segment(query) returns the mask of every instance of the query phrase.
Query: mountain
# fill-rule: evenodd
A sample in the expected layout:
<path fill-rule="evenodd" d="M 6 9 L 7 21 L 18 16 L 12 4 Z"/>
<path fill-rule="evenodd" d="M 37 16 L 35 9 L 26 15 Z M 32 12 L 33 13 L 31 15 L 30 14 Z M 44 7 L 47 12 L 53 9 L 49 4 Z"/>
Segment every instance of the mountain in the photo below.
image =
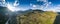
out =
<path fill-rule="evenodd" d="M 57 13 L 51 11 L 47 11 L 37 10 L 29 10 L 24 13 L 26 14 L 18 14 L 16 18 L 17 20 L 17 24 L 53 24 L 56 17 Z"/>
<path fill-rule="evenodd" d="M 0 24 L 6 24 L 4 23 L 8 20 L 8 16 L 4 14 L 7 13 L 7 8 L 5 7 L 0 6 Z"/>
<path fill-rule="evenodd" d="M 8 21 L 9 24 L 53 24 L 57 15 L 57 13 L 51 11 L 42 11 L 42 10 L 38 10 L 37 8 L 36 10 L 32 10 L 32 9 L 26 10 L 26 11 L 18 11 L 18 12 L 12 12 L 5 7 L 0 6 L 0 24 L 5 24 Z M 8 14 L 6 15 L 6 13 Z M 10 18 L 10 19 L 9 19 Z M 9 21 L 8 20 L 9 20 Z"/>

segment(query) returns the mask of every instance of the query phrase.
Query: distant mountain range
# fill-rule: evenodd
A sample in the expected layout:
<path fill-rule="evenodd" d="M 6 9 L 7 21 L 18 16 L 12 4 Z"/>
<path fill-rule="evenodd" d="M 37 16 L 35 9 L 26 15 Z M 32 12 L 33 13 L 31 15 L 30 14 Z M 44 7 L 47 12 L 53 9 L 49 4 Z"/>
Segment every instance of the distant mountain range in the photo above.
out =
<path fill-rule="evenodd" d="M 11 20 L 8 21 L 9 24 L 17 24 L 17 21 L 20 24 L 22 23 L 22 24 L 30 24 L 30 20 L 32 21 L 31 24 L 39 24 L 40 22 L 39 22 L 39 18 L 41 20 L 42 19 L 42 23 L 41 24 L 48 24 L 49 23 L 52 24 L 53 23 L 52 20 L 51 23 L 50 22 L 48 22 L 49 21 L 48 18 L 50 16 L 53 19 L 56 16 L 56 13 L 55 12 L 51 12 L 51 11 L 42 11 L 42 10 L 38 10 L 37 8 L 36 10 L 32 10 L 32 9 L 26 10 L 26 11 L 17 11 L 17 12 L 11 12 L 10 10 L 7 9 L 7 7 L 2 7 L 2 6 L 0 6 L 0 24 L 5 24 L 6 22 L 9 19 L 9 14 L 12 14 L 10 16 L 13 16 L 11 17 Z M 47 21 L 48 23 L 45 23 L 44 19 L 47 19 L 48 21 Z M 57 14 L 60 14 L 60 12 L 57 12 Z M 8 13 L 8 15 L 5 15 L 6 13 Z M 58 21 L 60 18 L 58 17 L 59 19 L 57 20 Z M 23 21 L 20 21 L 20 20 L 23 20 Z M 18 19 L 20 19 L 19 21 Z M 15 19 L 18 18 L 18 19 Z M 36 22 L 35 19 L 36 19 Z M 37 20 L 38 20 L 38 23 Z M 46 16 L 46 18 L 45 17 Z M 35 18 L 35 17 L 37 17 Z M 41 17 L 43 17 L 41 18 Z M 31 19 L 29 20 L 29 19 Z M 26 20 L 28 20 L 26 21 Z M 23 21 L 25 21 L 23 22 Z M 29 22 L 27 23 L 27 22 Z M 59 15 L 60 16 L 60 15 Z M 52 17 L 53 17 L 53 18 Z M 20 18 L 21 18 L 21 19 Z M 49 18 L 50 19 L 50 18 Z M 20 21 L 20 22 L 19 22 Z M 26 22 L 26 23 L 25 23 Z M 56 23 L 55 24 L 56 24 Z"/>

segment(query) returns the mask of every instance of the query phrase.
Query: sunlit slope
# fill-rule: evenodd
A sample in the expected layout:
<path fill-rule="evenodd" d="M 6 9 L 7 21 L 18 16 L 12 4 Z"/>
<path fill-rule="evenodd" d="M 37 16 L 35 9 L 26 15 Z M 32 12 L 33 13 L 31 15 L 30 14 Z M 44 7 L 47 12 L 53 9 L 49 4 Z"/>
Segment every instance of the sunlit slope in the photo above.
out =
<path fill-rule="evenodd" d="M 58 13 L 52 12 L 44 11 L 46 12 L 42 11 L 34 10 L 31 12 L 29 12 L 25 14 L 19 15 L 17 15 L 17 24 L 53 24 L 54 21 L 57 14 Z"/>

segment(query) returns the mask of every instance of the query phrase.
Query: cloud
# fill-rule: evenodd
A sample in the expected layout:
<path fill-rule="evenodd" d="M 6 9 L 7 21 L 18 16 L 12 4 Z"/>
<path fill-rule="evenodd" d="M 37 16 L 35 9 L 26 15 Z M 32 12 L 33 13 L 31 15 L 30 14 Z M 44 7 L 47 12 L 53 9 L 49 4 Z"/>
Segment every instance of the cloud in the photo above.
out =
<path fill-rule="evenodd" d="M 11 11 L 13 12 L 18 11 L 24 11 L 28 9 L 25 9 L 18 6 L 19 5 L 18 0 L 15 0 L 14 4 L 10 4 L 8 1 L 7 6 L 7 8 Z"/>
<path fill-rule="evenodd" d="M 14 5 L 14 6 L 18 6 L 19 5 L 18 0 L 15 0 Z"/>
<path fill-rule="evenodd" d="M 3 4 L 5 4 L 5 0 L 3 0 Z"/>
<path fill-rule="evenodd" d="M 2 0 L 4 1 L 6 0 Z"/>
<path fill-rule="evenodd" d="M 39 9 L 45 11 L 51 11 L 56 12 L 60 12 L 60 5 L 53 5 L 53 3 L 52 2 L 48 2 L 48 0 L 37 0 L 37 3 L 39 1 L 43 1 L 45 3 L 42 5 L 35 5 L 31 3 L 30 5 L 32 8 L 30 9 Z"/>
<path fill-rule="evenodd" d="M 0 2 L 4 4 L 5 2 L 5 0 L 0 0 Z"/>
<path fill-rule="evenodd" d="M 46 8 L 52 3 L 47 1 L 49 0 L 38 0 L 37 1 L 37 4 L 39 4 L 38 2 L 42 2 L 41 1 L 44 3 L 41 5 L 36 5 L 36 4 L 34 5 L 35 4 L 31 4 L 29 5 L 37 9 L 38 8 L 39 9 L 40 8 L 41 9 Z"/>
<path fill-rule="evenodd" d="M 8 2 L 7 7 L 8 9 L 13 12 L 15 11 L 19 11 L 20 9 L 16 7 L 9 3 Z"/>
<path fill-rule="evenodd" d="M 60 12 L 60 5 L 53 5 L 55 6 L 48 5 L 50 6 L 42 10 L 47 11 L 51 11 L 56 12 Z"/>
<path fill-rule="evenodd" d="M 53 3 L 52 2 L 48 2 L 48 0 L 37 0 L 37 2 L 41 2 L 40 1 L 44 2 L 43 5 L 38 5 L 30 3 L 30 7 L 31 6 L 29 9 L 41 9 L 39 10 L 49 11 L 60 12 L 60 5 L 52 5 Z M 0 6 L 4 6 L 8 5 L 7 7 L 8 7 L 8 6 L 10 7 L 12 8 L 9 8 L 11 10 L 16 11 L 23 10 L 21 11 L 27 10 L 29 8 L 25 9 L 17 6 L 19 6 L 19 2 L 20 1 L 16 0 L 15 1 L 12 5 L 10 3 L 6 2 L 8 3 L 6 5 L 5 0 L 0 0 L 1 1 L 3 2 L 0 2 Z M 9 5 L 11 5 L 12 6 L 10 6 Z"/>
<path fill-rule="evenodd" d="M 36 0 L 39 1 L 47 2 L 49 0 Z"/>
<path fill-rule="evenodd" d="M 5 0 L 0 0 L 0 6 L 6 7 L 5 6 Z"/>

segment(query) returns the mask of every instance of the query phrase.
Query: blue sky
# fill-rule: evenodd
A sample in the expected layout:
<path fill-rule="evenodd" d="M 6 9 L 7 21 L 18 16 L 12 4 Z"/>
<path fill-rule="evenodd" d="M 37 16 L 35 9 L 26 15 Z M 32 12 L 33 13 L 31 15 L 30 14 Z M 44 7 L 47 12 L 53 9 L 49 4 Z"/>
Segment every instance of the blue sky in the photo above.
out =
<path fill-rule="evenodd" d="M 19 3 L 22 5 L 29 5 L 32 1 L 32 3 L 36 3 L 38 1 L 36 0 L 19 0 Z M 56 4 L 60 4 L 60 0 L 49 0 L 47 1 L 51 2 L 56 5 Z M 16 0 L 6 0 L 6 2 L 11 2 L 12 3 Z"/>
<path fill-rule="evenodd" d="M 30 3 L 36 5 L 34 4 L 39 5 L 43 5 L 45 3 L 40 1 L 41 2 L 37 2 L 37 0 L 18 0 L 19 6 L 24 7 L 29 7 L 30 5 Z M 60 4 L 60 0 L 47 0 L 47 1 L 52 3 L 52 5 L 55 5 L 53 6 L 58 5 Z M 13 4 L 15 1 L 16 0 L 6 0 L 6 2 L 9 2 Z"/>
<path fill-rule="evenodd" d="M 60 0 L 48 0 L 54 4 L 60 4 Z"/>
<path fill-rule="evenodd" d="M 40 9 L 45 11 L 49 10 L 50 12 L 50 10 L 59 12 L 60 10 L 60 0 L 5 0 L 6 3 L 10 2 L 9 3 L 9 5 L 12 4 L 12 6 L 16 6 L 21 9 L 22 7 L 23 9 L 21 10 L 28 9 Z"/>

